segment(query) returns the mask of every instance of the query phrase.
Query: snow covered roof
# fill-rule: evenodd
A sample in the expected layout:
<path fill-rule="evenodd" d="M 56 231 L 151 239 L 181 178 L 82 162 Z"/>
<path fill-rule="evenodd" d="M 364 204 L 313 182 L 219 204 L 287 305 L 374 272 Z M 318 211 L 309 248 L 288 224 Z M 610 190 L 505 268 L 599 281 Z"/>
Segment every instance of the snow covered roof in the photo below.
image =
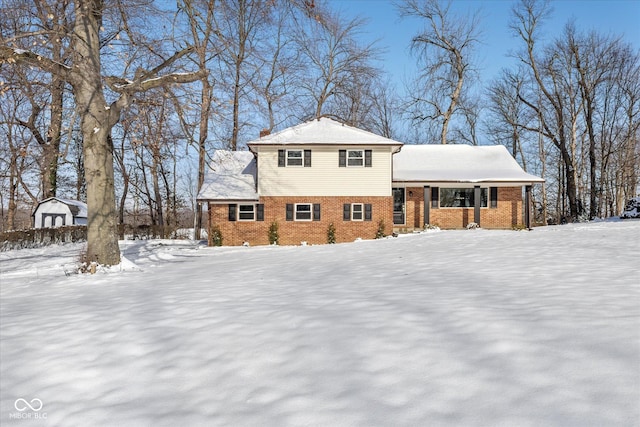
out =
<path fill-rule="evenodd" d="M 402 143 L 367 131 L 343 124 L 329 118 L 323 117 L 288 128 L 281 131 L 247 143 L 251 150 L 255 146 L 266 145 L 306 145 L 310 144 L 321 145 L 389 145 L 401 146 Z"/>
<path fill-rule="evenodd" d="M 42 205 L 55 200 L 68 206 L 71 213 L 74 217 L 79 218 L 87 218 L 87 207 L 86 203 L 77 200 L 67 199 L 56 197 L 50 197 L 39 202 L 34 211 L 34 215 L 41 205 Z"/>
<path fill-rule="evenodd" d="M 404 145 L 399 153 L 393 155 L 393 181 L 398 182 L 408 181 L 433 182 L 468 182 L 472 183 L 491 182 L 512 182 L 525 183 L 544 182 L 542 178 L 526 173 L 509 153 L 505 147 L 500 145 L 488 146 L 448 145 Z"/>
<path fill-rule="evenodd" d="M 210 171 L 206 176 L 202 187 L 197 197 L 198 200 L 207 201 L 256 201 L 259 199 L 256 190 L 256 163 L 253 153 L 246 151 L 237 151 L 215 150 L 210 166 Z"/>

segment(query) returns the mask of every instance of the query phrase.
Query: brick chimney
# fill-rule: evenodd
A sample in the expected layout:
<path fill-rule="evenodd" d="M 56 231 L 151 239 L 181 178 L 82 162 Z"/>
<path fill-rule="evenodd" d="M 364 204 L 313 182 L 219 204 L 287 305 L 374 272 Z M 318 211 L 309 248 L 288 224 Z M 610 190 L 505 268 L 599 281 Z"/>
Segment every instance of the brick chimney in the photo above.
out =
<path fill-rule="evenodd" d="M 259 134 L 259 137 L 262 138 L 269 135 L 270 134 L 270 130 L 268 129 L 262 129 Z"/>

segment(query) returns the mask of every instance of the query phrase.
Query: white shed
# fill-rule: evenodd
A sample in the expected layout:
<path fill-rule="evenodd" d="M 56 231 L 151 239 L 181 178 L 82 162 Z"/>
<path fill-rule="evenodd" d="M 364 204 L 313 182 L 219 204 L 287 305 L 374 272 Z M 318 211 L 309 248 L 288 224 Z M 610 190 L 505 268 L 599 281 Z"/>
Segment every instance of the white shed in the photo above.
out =
<path fill-rule="evenodd" d="M 33 214 L 34 220 L 34 227 L 38 228 L 55 227 L 69 225 L 87 225 L 87 205 L 81 201 L 58 198 L 59 197 L 52 197 L 39 202 Z"/>

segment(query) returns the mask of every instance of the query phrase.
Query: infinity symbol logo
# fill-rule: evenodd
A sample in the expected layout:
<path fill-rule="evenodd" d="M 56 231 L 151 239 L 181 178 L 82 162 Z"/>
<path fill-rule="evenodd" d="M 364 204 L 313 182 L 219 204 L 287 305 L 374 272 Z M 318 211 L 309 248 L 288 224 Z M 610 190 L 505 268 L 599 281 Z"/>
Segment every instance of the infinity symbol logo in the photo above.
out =
<path fill-rule="evenodd" d="M 30 402 L 22 398 L 20 398 L 15 401 L 14 405 L 15 409 L 22 412 L 28 409 L 35 412 L 42 410 L 43 404 L 41 400 L 37 398 L 32 399 Z"/>

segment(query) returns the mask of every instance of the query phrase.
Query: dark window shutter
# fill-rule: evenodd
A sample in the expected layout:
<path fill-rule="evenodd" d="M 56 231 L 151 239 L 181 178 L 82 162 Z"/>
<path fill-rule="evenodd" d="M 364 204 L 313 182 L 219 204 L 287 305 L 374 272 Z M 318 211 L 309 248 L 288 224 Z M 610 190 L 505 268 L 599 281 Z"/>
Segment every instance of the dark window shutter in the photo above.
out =
<path fill-rule="evenodd" d="M 372 219 L 372 205 L 370 204 L 365 204 L 364 206 L 365 210 L 364 215 L 364 220 L 367 221 L 371 221 Z"/>
<path fill-rule="evenodd" d="M 490 187 L 490 208 L 497 208 L 498 196 L 498 188 L 496 187 Z"/>
<path fill-rule="evenodd" d="M 287 150 L 282 149 L 278 150 L 278 166 L 281 167 L 285 167 L 286 163 L 286 151 Z"/>
<path fill-rule="evenodd" d="M 256 220 L 259 221 L 264 221 L 264 204 L 257 204 L 256 207 Z"/>
<path fill-rule="evenodd" d="M 321 205 L 319 204 L 313 204 L 313 221 L 320 221 L 321 217 Z"/>
<path fill-rule="evenodd" d="M 439 188 L 437 187 L 432 187 L 431 192 L 431 207 L 434 208 L 438 208 L 439 206 Z"/>
<path fill-rule="evenodd" d="M 294 209 L 294 205 L 292 204 L 286 204 L 286 221 L 293 221 Z"/>
<path fill-rule="evenodd" d="M 228 220 L 231 221 L 236 221 L 236 212 L 237 206 L 234 204 L 229 204 Z"/>
<path fill-rule="evenodd" d="M 346 150 L 339 150 L 339 167 L 346 167 Z"/>
<path fill-rule="evenodd" d="M 365 157 L 364 162 L 365 162 L 364 166 L 367 167 L 372 167 L 372 150 L 365 150 L 365 153 L 364 151 Z"/>
<path fill-rule="evenodd" d="M 304 167 L 311 167 L 311 150 L 304 150 Z"/>
<path fill-rule="evenodd" d="M 351 205 L 349 204 L 344 204 L 343 207 L 343 220 L 346 221 L 350 221 L 351 213 Z"/>

